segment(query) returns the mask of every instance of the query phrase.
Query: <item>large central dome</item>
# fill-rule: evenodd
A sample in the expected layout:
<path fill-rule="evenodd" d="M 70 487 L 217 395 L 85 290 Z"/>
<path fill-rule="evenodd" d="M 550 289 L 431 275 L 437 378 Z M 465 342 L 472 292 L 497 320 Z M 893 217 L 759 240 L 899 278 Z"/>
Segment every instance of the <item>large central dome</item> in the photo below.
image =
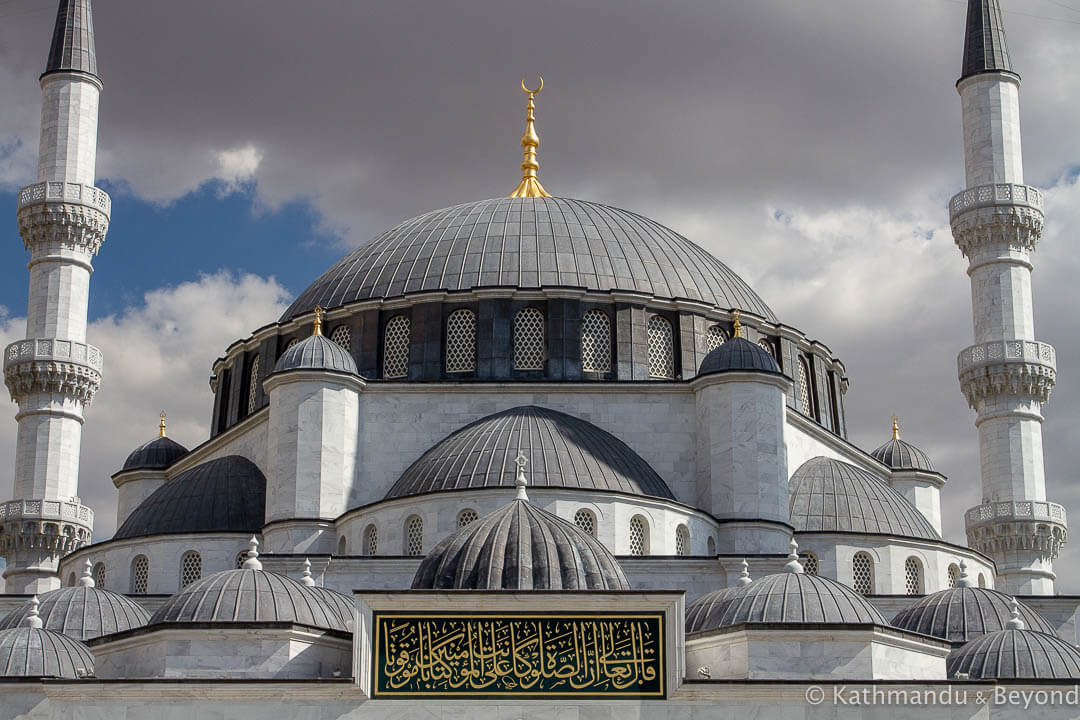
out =
<path fill-rule="evenodd" d="M 429 212 L 402 223 L 344 257 L 303 292 L 282 316 L 282 322 L 310 312 L 317 304 L 328 310 L 356 301 L 394 297 L 426 291 L 464 291 L 482 287 L 537 288 L 579 288 L 596 291 L 624 291 L 642 293 L 661 299 L 689 299 L 725 309 L 738 308 L 775 321 L 772 311 L 744 281 L 722 262 L 674 231 L 635 213 L 589 202 L 563 198 L 495 198 Z"/>

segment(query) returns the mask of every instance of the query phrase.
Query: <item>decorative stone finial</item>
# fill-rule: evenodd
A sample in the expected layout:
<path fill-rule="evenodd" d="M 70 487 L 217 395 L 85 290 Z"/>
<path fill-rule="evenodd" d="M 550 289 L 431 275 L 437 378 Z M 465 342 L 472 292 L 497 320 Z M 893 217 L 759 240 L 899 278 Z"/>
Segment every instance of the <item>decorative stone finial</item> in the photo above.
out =
<path fill-rule="evenodd" d="M 733 338 L 742 337 L 742 325 L 740 319 L 740 310 L 735 308 L 732 312 L 733 316 Z"/>
<path fill-rule="evenodd" d="M 301 580 L 302 584 L 308 587 L 315 587 L 316 583 L 312 577 L 311 570 L 311 564 L 309 559 L 305 558 L 304 563 L 304 568 Z"/>
<path fill-rule="evenodd" d="M 247 558 L 242 565 L 242 569 L 255 570 L 262 570 L 263 568 L 261 563 L 258 559 L 259 554 L 257 550 L 259 543 L 258 539 L 253 535 L 249 541 L 249 549 L 247 553 Z"/>
<path fill-rule="evenodd" d="M 520 450 L 515 460 L 517 467 L 517 472 L 515 484 L 517 490 L 516 499 L 525 500 L 529 500 L 526 491 L 527 480 L 525 476 L 524 469 L 528 462 L 528 458 Z"/>
<path fill-rule="evenodd" d="M 1019 604 L 1014 596 L 1011 601 L 1011 615 L 1010 620 L 1006 622 L 1006 628 L 1016 630 L 1025 630 L 1025 624 L 1020 617 Z"/>
<path fill-rule="evenodd" d="M 899 419 L 895 412 L 892 416 L 892 440 L 899 440 L 900 436 L 899 427 Z"/>
<path fill-rule="evenodd" d="M 804 569 L 802 565 L 799 561 L 798 552 L 798 545 L 794 538 L 790 541 L 788 560 L 784 567 L 785 572 L 798 573 L 803 573 Z"/>
<path fill-rule="evenodd" d="M 39 615 L 39 600 L 36 594 L 31 598 L 31 607 L 29 613 L 23 622 L 28 627 L 36 629 L 41 629 L 43 626 L 43 622 Z"/>
<path fill-rule="evenodd" d="M 92 575 L 93 567 L 91 560 L 89 558 L 85 560 L 82 575 L 78 580 L 80 587 L 95 587 L 95 582 Z"/>
<path fill-rule="evenodd" d="M 313 335 L 322 335 L 323 316 L 325 312 L 321 306 L 317 305 L 314 309 Z"/>
<path fill-rule="evenodd" d="M 967 573 L 967 567 L 965 562 L 962 559 L 959 564 L 960 573 L 955 583 L 955 587 L 961 588 L 974 586 Z"/>
<path fill-rule="evenodd" d="M 163 438 L 166 437 L 166 420 L 167 414 L 163 409 L 160 414 L 159 431 L 159 437 Z"/>
<path fill-rule="evenodd" d="M 749 572 L 749 568 L 747 560 L 744 558 L 741 562 L 741 567 L 740 576 L 736 581 L 736 586 L 741 587 L 748 585 L 752 582 Z"/>
<path fill-rule="evenodd" d="M 539 75 L 539 86 L 535 89 L 530 89 L 526 86 L 524 76 L 521 81 L 521 88 L 528 96 L 526 126 L 521 142 L 524 155 L 521 167 L 523 174 L 522 180 L 517 187 L 508 197 L 514 198 L 542 198 L 551 196 L 540 183 L 537 176 L 539 168 L 537 157 L 537 151 L 539 144 L 539 138 L 534 125 L 535 96 L 541 92 L 544 86 L 543 78 Z"/>

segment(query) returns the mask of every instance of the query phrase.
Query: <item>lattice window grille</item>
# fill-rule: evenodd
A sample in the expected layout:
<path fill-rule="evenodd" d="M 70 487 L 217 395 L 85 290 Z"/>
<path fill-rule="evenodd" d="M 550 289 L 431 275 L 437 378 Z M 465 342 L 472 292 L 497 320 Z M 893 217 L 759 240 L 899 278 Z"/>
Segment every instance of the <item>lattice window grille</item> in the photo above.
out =
<path fill-rule="evenodd" d="M 581 342 L 581 350 L 583 370 L 589 372 L 609 372 L 611 368 L 611 354 L 610 321 L 606 312 L 595 309 L 585 312 L 582 319 Z"/>
<path fill-rule="evenodd" d="M 873 562 L 870 556 L 864 553 L 858 553 L 854 556 L 852 564 L 853 589 L 857 592 L 863 595 L 869 595 L 873 593 Z"/>
<path fill-rule="evenodd" d="M 202 574 L 202 562 L 201 555 L 195 551 L 188 551 L 183 554 L 181 560 L 181 566 L 180 587 L 182 588 L 200 579 Z"/>
<path fill-rule="evenodd" d="M 235 569 L 242 569 L 243 565 L 247 558 L 247 550 L 238 553 L 235 558 Z"/>
<path fill-rule="evenodd" d="M 147 557 L 143 555 L 139 555 L 132 562 L 131 592 L 134 594 L 146 594 L 148 587 L 148 575 L 149 565 Z"/>
<path fill-rule="evenodd" d="M 344 324 L 336 327 L 333 331 L 330 337 L 331 341 L 337 344 L 345 350 L 351 353 L 351 328 Z"/>
<path fill-rule="evenodd" d="M 648 550 L 647 525 L 644 519 L 640 516 L 635 516 L 630 520 L 629 531 L 629 543 L 630 555 L 639 556 L 643 556 L 647 554 Z"/>
<path fill-rule="evenodd" d="M 676 528 L 675 541 L 675 545 L 676 555 L 683 556 L 690 556 L 690 538 L 688 528 L 684 525 L 680 525 Z"/>
<path fill-rule="evenodd" d="M 588 534 L 594 537 L 596 536 L 596 522 L 595 517 L 592 512 L 586 509 L 580 509 L 574 514 L 573 521 L 576 526 Z"/>
<path fill-rule="evenodd" d="M 447 373 L 471 372 L 476 370 L 476 318 L 474 313 L 469 310 L 463 309 L 452 312 L 447 319 L 445 368 Z"/>
<path fill-rule="evenodd" d="M 706 348 L 706 352 L 710 352 L 721 346 L 727 339 L 727 334 L 721 325 L 712 325 L 707 331 L 705 340 Z"/>
<path fill-rule="evenodd" d="M 805 359 L 800 357 L 798 365 L 798 410 L 803 414 L 807 416 L 811 416 L 810 388 L 809 387 L 809 371 Z"/>
<path fill-rule="evenodd" d="M 378 547 L 378 533 L 377 528 L 373 523 L 366 528 L 364 539 L 364 555 L 373 556 L 377 553 Z"/>
<path fill-rule="evenodd" d="M 476 511 L 472 509 L 464 509 L 457 515 L 457 525 L 459 528 L 464 527 L 474 522 L 478 519 L 478 515 Z"/>
<path fill-rule="evenodd" d="M 913 557 L 909 557 L 905 562 L 905 588 L 908 595 L 918 595 L 923 593 L 922 570 L 921 565 L 917 559 Z"/>
<path fill-rule="evenodd" d="M 417 516 L 411 516 L 406 522 L 406 541 L 405 554 L 409 556 L 418 556 L 422 554 L 423 544 L 423 522 L 421 518 Z"/>
<path fill-rule="evenodd" d="M 408 373 L 410 338 L 410 321 L 408 317 L 403 315 L 398 315 L 388 321 L 384 330 L 384 344 L 383 377 L 389 379 L 407 377 Z"/>
<path fill-rule="evenodd" d="M 248 414 L 254 412 L 257 406 L 257 395 L 259 384 L 259 379 L 260 359 L 256 355 L 251 364 L 247 403 L 247 410 Z"/>
<path fill-rule="evenodd" d="M 808 575 L 819 575 L 819 564 L 817 556 L 811 552 L 801 552 L 799 555 L 802 566 L 803 564 L 804 573 Z"/>
<path fill-rule="evenodd" d="M 674 352 L 673 333 L 671 323 L 666 319 L 656 314 L 648 318 L 647 324 L 648 346 L 649 376 L 655 378 L 670 379 L 674 378 Z"/>
<path fill-rule="evenodd" d="M 102 562 L 98 562 L 93 566 L 92 575 L 95 585 L 98 588 L 104 589 L 106 586 L 106 565 Z"/>
<path fill-rule="evenodd" d="M 950 564 L 948 568 L 948 588 L 955 588 L 960 576 L 960 568 L 955 564 Z"/>
<path fill-rule="evenodd" d="M 772 343 L 765 339 L 758 340 L 758 345 L 764 350 L 771 356 L 775 357 L 775 352 Z"/>
<path fill-rule="evenodd" d="M 292 348 L 300 342 L 300 338 L 292 338 L 287 344 L 285 348 L 286 351 Z"/>
<path fill-rule="evenodd" d="M 545 357 L 544 316 L 540 310 L 531 307 L 523 309 L 516 313 L 514 320 L 513 345 L 513 361 L 515 370 L 543 370 Z"/>

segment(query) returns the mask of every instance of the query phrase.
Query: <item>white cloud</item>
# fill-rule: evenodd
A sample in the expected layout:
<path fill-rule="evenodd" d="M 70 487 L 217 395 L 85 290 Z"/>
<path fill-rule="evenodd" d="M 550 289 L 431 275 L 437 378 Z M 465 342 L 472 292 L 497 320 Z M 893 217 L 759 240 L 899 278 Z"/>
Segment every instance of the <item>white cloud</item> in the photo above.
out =
<path fill-rule="evenodd" d="M 221 180 L 224 185 L 223 192 L 228 193 L 235 191 L 245 184 L 253 181 L 263 158 L 263 153 L 251 143 L 239 147 L 217 153 L 217 162 L 218 168 L 215 178 Z"/>

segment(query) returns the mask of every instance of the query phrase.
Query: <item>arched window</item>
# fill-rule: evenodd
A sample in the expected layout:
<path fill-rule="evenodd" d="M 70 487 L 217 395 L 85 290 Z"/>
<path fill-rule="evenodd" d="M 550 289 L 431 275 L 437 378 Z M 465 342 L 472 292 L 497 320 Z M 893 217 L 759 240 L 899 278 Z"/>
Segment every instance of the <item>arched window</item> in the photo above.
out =
<path fill-rule="evenodd" d="M 707 540 L 707 551 L 708 555 L 712 556 L 716 555 L 716 542 L 714 537 L 710 536 Z"/>
<path fill-rule="evenodd" d="M 247 413 L 250 414 L 254 412 L 257 406 L 257 395 L 259 384 L 259 374 L 260 366 L 259 357 L 255 356 L 250 365 L 250 375 L 248 391 L 247 406 Z"/>
<path fill-rule="evenodd" d="M 473 372 L 476 368 L 476 318 L 474 313 L 467 309 L 459 309 L 450 314 L 447 320 L 446 331 L 446 346 L 445 369 L 447 373 Z"/>
<path fill-rule="evenodd" d="M 798 553 L 801 563 L 804 569 L 804 573 L 808 575 L 819 575 L 819 563 L 818 558 L 815 553 L 808 551 Z"/>
<path fill-rule="evenodd" d="M 104 562 L 98 562 L 93 566 L 92 573 L 92 577 L 97 588 L 105 589 L 106 585 L 106 568 Z"/>
<path fill-rule="evenodd" d="M 594 515 L 590 510 L 582 508 L 576 511 L 573 518 L 574 524 L 579 528 L 588 534 L 594 537 L 596 536 L 596 519 Z"/>
<path fill-rule="evenodd" d="M 244 563 L 247 559 L 248 550 L 243 550 L 238 553 L 235 558 L 235 569 L 241 569 Z"/>
<path fill-rule="evenodd" d="M 285 348 L 286 351 L 292 348 L 300 342 L 300 338 L 291 338 Z"/>
<path fill-rule="evenodd" d="M 408 518 L 405 523 L 405 555 L 412 556 L 418 556 L 422 554 L 423 546 L 423 521 L 419 516 L 413 515 Z"/>
<path fill-rule="evenodd" d="M 364 534 L 364 554 L 368 556 L 373 556 L 377 553 L 378 545 L 378 534 L 376 526 L 373 524 L 369 524 L 366 528 Z"/>
<path fill-rule="evenodd" d="M 148 575 L 149 565 L 148 558 L 144 555 L 139 554 L 133 559 L 131 569 L 131 593 L 136 594 L 146 594 L 148 587 Z"/>
<path fill-rule="evenodd" d="M 182 588 L 200 579 L 202 574 L 202 561 L 200 553 L 196 551 L 187 551 L 181 556 L 180 579 L 180 587 Z"/>
<path fill-rule="evenodd" d="M 76 577 L 74 572 L 70 572 L 68 577 L 68 581 L 67 585 L 70 587 L 74 587 L 76 584 Z"/>
<path fill-rule="evenodd" d="M 688 528 L 685 524 L 681 524 L 676 528 L 675 539 L 675 554 L 681 556 L 690 556 L 690 536 Z"/>
<path fill-rule="evenodd" d="M 765 339 L 758 340 L 758 346 L 764 350 L 771 356 L 775 357 L 775 353 L 774 348 L 771 342 Z"/>
<path fill-rule="evenodd" d="M 955 588 L 960 577 L 960 569 L 956 563 L 948 565 L 948 588 Z"/>
<path fill-rule="evenodd" d="M 410 341 L 410 319 L 404 315 L 397 315 L 388 321 L 384 330 L 383 371 L 383 377 L 389 379 L 407 377 L 408 373 Z"/>
<path fill-rule="evenodd" d="M 653 315 L 648 318 L 647 326 L 648 348 L 649 376 L 653 378 L 670 379 L 674 378 L 674 347 L 672 327 L 670 322 L 665 318 L 658 315 Z"/>
<path fill-rule="evenodd" d="M 347 325 L 343 324 L 337 326 L 332 332 L 330 337 L 331 341 L 337 344 L 347 352 L 351 354 L 351 328 Z"/>
<path fill-rule="evenodd" d="M 343 556 L 347 555 L 347 540 L 345 536 L 340 536 L 338 544 L 338 549 L 337 556 Z"/>
<path fill-rule="evenodd" d="M 478 515 L 476 511 L 472 509 L 462 509 L 457 516 L 457 527 L 459 528 L 467 526 L 478 519 Z"/>
<path fill-rule="evenodd" d="M 514 319 L 513 342 L 513 366 L 515 370 L 544 370 L 545 351 L 544 315 L 538 308 L 528 307 L 517 312 Z"/>
<path fill-rule="evenodd" d="M 727 333 L 721 325 L 716 324 L 709 327 L 705 338 L 706 352 L 710 352 L 719 347 L 727 340 Z"/>
<path fill-rule="evenodd" d="M 905 590 L 908 595 L 918 595 L 923 594 L 924 590 L 922 564 L 916 557 L 912 556 L 905 561 Z"/>
<path fill-rule="evenodd" d="M 982 588 L 986 588 L 986 579 L 983 573 L 978 573 L 978 587 Z"/>
<path fill-rule="evenodd" d="M 809 382 L 810 374 L 808 364 L 804 357 L 799 357 L 798 364 L 798 411 L 807 416 L 812 416 L 811 395 Z"/>
<path fill-rule="evenodd" d="M 640 556 L 648 555 L 649 549 L 648 524 L 642 515 L 636 515 L 631 518 L 629 526 L 629 549 L 631 555 Z"/>
<path fill-rule="evenodd" d="M 854 590 L 863 595 L 869 595 L 874 593 L 874 575 L 873 560 L 869 554 L 864 552 L 859 552 L 854 555 L 852 563 L 852 576 L 853 580 L 852 585 Z"/>
<path fill-rule="evenodd" d="M 603 310 L 593 309 L 585 312 L 582 318 L 581 338 L 582 371 L 604 373 L 611 371 L 611 355 L 610 322 L 608 315 Z"/>

